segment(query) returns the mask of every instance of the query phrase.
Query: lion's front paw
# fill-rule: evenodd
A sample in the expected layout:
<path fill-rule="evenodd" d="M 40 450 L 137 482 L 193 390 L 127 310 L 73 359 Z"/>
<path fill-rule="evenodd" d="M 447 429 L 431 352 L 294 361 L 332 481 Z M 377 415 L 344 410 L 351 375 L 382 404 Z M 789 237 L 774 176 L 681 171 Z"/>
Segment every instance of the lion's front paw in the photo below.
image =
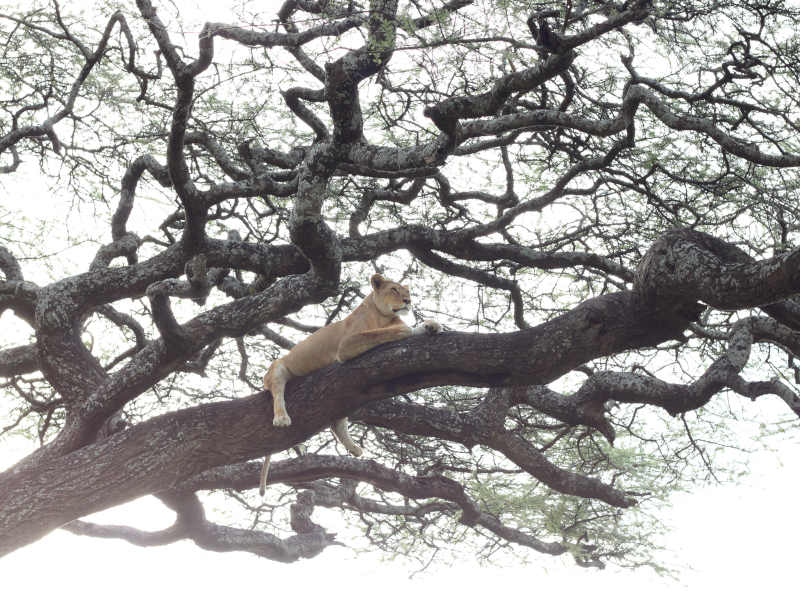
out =
<path fill-rule="evenodd" d="M 442 329 L 441 325 L 435 320 L 427 320 L 423 322 L 423 326 L 426 334 L 432 335 L 440 333 Z"/>
<path fill-rule="evenodd" d="M 276 427 L 287 427 L 291 425 L 291 420 L 287 413 L 283 415 L 276 415 L 273 420 L 273 425 Z"/>

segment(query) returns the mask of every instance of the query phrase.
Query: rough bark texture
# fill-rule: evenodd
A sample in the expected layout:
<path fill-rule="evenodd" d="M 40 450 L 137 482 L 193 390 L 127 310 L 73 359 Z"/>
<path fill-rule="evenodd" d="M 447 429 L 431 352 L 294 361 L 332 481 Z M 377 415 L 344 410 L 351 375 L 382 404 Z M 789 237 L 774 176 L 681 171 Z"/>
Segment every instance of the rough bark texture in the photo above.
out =
<path fill-rule="evenodd" d="M 611 542 L 624 510 L 654 493 L 629 478 L 632 467 L 612 455 L 620 433 L 647 445 L 651 436 L 639 433 L 638 410 L 649 405 L 684 419 L 726 390 L 751 399 L 775 394 L 798 416 L 795 357 L 800 355 L 800 250 L 794 249 L 800 218 L 792 201 L 800 158 L 793 145 L 800 109 L 789 94 L 761 101 L 762 90 L 797 89 L 792 40 L 769 45 L 764 39 L 796 28 L 800 14 L 784 6 L 721 4 L 704 8 L 651 1 L 559 3 L 487 16 L 468 0 L 348 3 L 288 0 L 278 9 L 276 31 L 207 22 L 188 48 L 150 0 L 137 0 L 138 15 L 114 12 L 94 34 L 60 9 L 5 15 L 10 93 L 0 123 L 0 174 L 13 177 L 25 159 L 47 171 L 57 160 L 77 204 L 114 196 L 101 227 L 111 232 L 80 268 L 55 276 L 27 257 L 47 254 L 0 219 L 0 316 L 24 328 L 24 337 L 0 332 L 0 384 L 16 402 L 1 433 L 36 429 L 42 445 L 0 475 L 0 555 L 62 527 L 80 535 L 121 538 L 145 546 L 187 539 L 214 551 L 245 550 L 280 562 L 312 557 L 337 540 L 312 520 L 316 505 L 358 513 L 376 546 L 391 548 L 393 534 L 422 537 L 445 522 L 476 531 L 490 547 L 511 542 L 547 554 L 571 553 L 582 567 L 635 553 L 623 541 Z M 242 390 L 253 390 L 279 348 L 352 310 L 369 275 L 380 268 L 405 269 L 413 290 L 424 289 L 457 331 L 392 343 L 289 383 L 286 398 L 293 426 L 274 429 L 268 393 L 219 394 L 195 387 L 185 373 L 204 374 L 221 387 L 234 361 Z M 290 488 L 289 537 L 212 523 L 201 502 L 203 490 L 249 490 L 257 486 L 257 458 L 304 444 L 321 451 L 274 464 L 271 481 Z M 81 517 L 151 493 L 177 514 L 174 526 L 155 533 L 82 521 Z M 315 433 L 349 415 L 376 455 L 364 461 L 331 456 Z M 638 44 L 675 49 L 676 73 L 642 74 L 636 56 Z M 748 367 L 756 343 L 772 345 L 789 357 L 788 365 L 764 359 L 781 376 L 753 381 Z M 175 209 L 145 234 L 128 223 L 137 210 L 161 212 L 171 201 Z M 725 51 L 702 36 L 724 22 L 735 39 Z M 694 365 L 679 382 L 659 379 L 647 368 Z M 215 56 L 221 43 L 249 51 L 226 64 Z M 493 478 L 521 493 L 511 504 L 492 485 Z M 707 455 L 686 424 L 689 444 L 707 467 Z M 636 407 L 618 419 L 608 412 L 613 402 Z M 298 312 L 317 305 L 321 311 L 306 324 Z M 107 335 L 118 340 L 111 352 L 100 350 Z M 548 387 L 564 375 L 570 392 Z M 168 202 L 146 204 L 148 197 L 161 194 Z"/>

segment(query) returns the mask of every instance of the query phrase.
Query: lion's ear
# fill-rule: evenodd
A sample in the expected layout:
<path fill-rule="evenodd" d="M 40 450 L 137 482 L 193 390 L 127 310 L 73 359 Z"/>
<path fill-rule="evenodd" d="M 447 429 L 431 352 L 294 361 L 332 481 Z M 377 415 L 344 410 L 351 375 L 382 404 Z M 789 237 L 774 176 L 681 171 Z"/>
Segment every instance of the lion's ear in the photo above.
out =
<path fill-rule="evenodd" d="M 370 281 L 372 286 L 374 290 L 378 290 L 383 284 L 385 280 L 382 275 L 376 273 L 371 277 Z"/>

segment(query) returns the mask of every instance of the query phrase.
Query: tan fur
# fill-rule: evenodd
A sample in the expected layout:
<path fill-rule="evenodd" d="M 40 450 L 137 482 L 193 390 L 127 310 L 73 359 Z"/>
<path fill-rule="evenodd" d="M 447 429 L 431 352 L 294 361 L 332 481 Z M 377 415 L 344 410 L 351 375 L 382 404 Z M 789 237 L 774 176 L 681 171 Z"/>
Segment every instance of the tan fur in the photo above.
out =
<path fill-rule="evenodd" d="M 381 344 L 422 333 L 436 334 L 442 329 L 436 321 L 425 321 L 421 327 L 409 328 L 397 315 L 407 313 L 410 307 L 410 293 L 407 287 L 374 274 L 370 280 L 373 290 L 353 312 L 342 320 L 323 327 L 293 347 L 289 353 L 273 362 L 264 377 L 264 388 L 270 390 L 273 397 L 274 416 L 273 425 L 279 427 L 291 425 L 291 419 L 287 413 L 284 401 L 285 384 L 293 377 L 305 375 L 328 365 L 353 358 Z M 334 434 L 352 455 L 359 456 L 363 453 L 362 449 L 352 441 L 347 431 L 347 418 L 337 420 L 332 427 Z M 262 468 L 259 492 L 264 496 L 270 458 L 268 454 Z"/>

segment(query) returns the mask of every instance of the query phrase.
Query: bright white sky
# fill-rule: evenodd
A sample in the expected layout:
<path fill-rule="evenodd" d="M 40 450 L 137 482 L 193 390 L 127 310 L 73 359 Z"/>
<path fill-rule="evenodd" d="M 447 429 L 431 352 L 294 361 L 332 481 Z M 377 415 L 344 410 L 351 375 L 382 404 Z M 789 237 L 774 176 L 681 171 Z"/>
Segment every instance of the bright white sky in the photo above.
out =
<path fill-rule="evenodd" d="M 738 485 L 697 490 L 690 495 L 679 495 L 665 517 L 673 532 L 662 541 L 675 552 L 674 564 L 685 565 L 677 581 L 656 576 L 646 569 L 634 572 L 583 570 L 572 565 L 570 560 L 540 556 L 521 550 L 519 555 L 532 563 L 479 567 L 466 558 L 454 567 L 436 568 L 408 578 L 419 567 L 398 561 L 381 562 L 376 556 L 355 553 L 345 548 L 330 548 L 317 558 L 289 565 L 278 564 L 243 553 L 220 554 L 204 551 L 187 542 L 161 547 L 142 549 L 120 541 L 81 538 L 59 531 L 0 560 L 0 580 L 5 598 L 46 598 L 80 590 L 80 596 L 87 600 L 112 598 L 126 600 L 180 593 L 196 599 L 283 594 L 293 598 L 321 598 L 343 600 L 366 595 L 392 600 L 422 594 L 440 598 L 446 594 L 464 600 L 481 599 L 497 594 L 525 592 L 542 598 L 599 598 L 664 600 L 724 598 L 728 600 L 760 598 L 776 600 L 797 598 L 796 546 L 800 533 L 797 511 L 799 459 L 795 444 L 752 456 L 752 475 Z M 96 522 L 123 523 L 154 529 L 170 525 L 172 515 L 155 500 L 145 499 L 90 517 Z"/>
<path fill-rule="evenodd" d="M 518 564 L 478 567 L 468 559 L 452 567 L 436 567 L 410 578 L 419 565 L 397 561 L 380 562 L 379 557 L 334 547 L 312 560 L 284 566 L 243 553 L 221 554 L 203 551 L 188 542 L 143 550 L 123 542 L 82 538 L 59 531 L 0 560 L 0 587 L 4 598 L 39 598 L 76 593 L 86 600 L 113 598 L 122 600 L 179 593 L 196 599 L 277 594 L 335 599 L 372 594 L 390 600 L 420 593 L 433 596 L 448 594 L 467 600 L 507 593 L 519 593 L 554 598 L 612 597 L 621 599 L 646 597 L 650 600 L 682 598 L 779 598 L 797 598 L 797 541 L 800 537 L 800 522 L 797 518 L 800 463 L 796 443 L 783 442 L 770 449 L 753 454 L 749 463 L 751 474 L 735 485 L 701 489 L 674 497 L 673 508 L 663 515 L 672 532 L 661 541 L 675 553 L 670 562 L 682 571 L 677 581 L 658 577 L 647 569 L 634 572 L 583 570 L 574 566 L 570 559 L 545 557 L 520 549 Z M 87 520 L 157 529 L 171 524 L 171 514 L 154 499 L 144 499 L 91 517 Z M 203 6 L 202 19 L 226 22 L 233 2 L 214 2 Z M 195 2 L 177 2 L 186 16 L 185 31 L 200 31 Z M 0 443 L 0 469 L 9 465 L 21 449 L 8 442 Z M 785 417 L 786 413 L 776 398 L 764 398 L 762 402 Z M 9 204 L 8 188 L 2 191 L 4 204 Z M 13 326 L 6 317 L 1 326 Z M 38 206 L 47 211 L 47 201 Z"/>

